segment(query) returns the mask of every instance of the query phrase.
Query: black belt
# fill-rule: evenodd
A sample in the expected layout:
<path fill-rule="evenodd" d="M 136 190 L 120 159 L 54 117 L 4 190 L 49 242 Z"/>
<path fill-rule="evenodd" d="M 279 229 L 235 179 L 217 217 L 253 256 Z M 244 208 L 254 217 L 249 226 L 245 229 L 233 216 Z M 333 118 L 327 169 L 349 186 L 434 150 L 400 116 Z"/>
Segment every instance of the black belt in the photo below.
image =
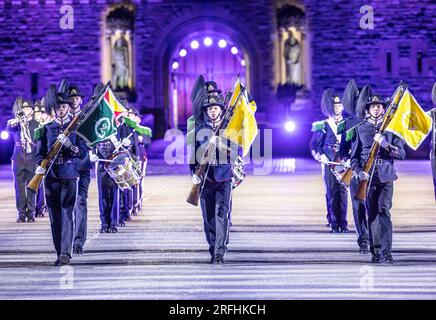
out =
<path fill-rule="evenodd" d="M 75 161 L 75 159 L 73 158 L 69 158 L 57 157 L 53 162 L 53 164 L 61 164 L 74 163 Z"/>

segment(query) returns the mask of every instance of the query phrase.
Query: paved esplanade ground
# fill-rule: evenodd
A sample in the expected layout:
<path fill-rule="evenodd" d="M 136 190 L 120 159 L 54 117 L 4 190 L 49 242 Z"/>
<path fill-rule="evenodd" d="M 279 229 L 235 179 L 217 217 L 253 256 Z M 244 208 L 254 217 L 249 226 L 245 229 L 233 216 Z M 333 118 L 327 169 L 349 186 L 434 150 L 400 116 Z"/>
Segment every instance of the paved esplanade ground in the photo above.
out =
<path fill-rule="evenodd" d="M 396 183 L 393 209 L 395 266 L 369 265 L 370 255 L 358 255 L 355 234 L 329 234 L 324 226 L 325 220 L 323 189 L 318 166 L 297 160 L 295 173 L 248 177 L 234 194 L 233 226 L 225 265 L 210 265 L 202 224 L 200 209 L 188 205 L 185 201 L 191 183 L 187 175 L 148 175 L 145 182 L 146 196 L 143 211 L 116 234 L 98 234 L 97 190 L 95 180 L 91 182 L 89 205 L 89 238 L 83 256 L 74 256 L 70 267 L 54 267 L 55 254 L 51 240 L 48 218 L 37 219 L 36 224 L 16 224 L 13 189 L 8 167 L 3 167 L 0 172 L 0 298 L 25 299 L 31 298 L 166 299 L 234 299 L 383 298 L 436 298 L 436 213 L 428 161 L 404 161 L 399 168 L 400 180 Z M 295 164 L 291 161 L 275 161 L 275 172 L 284 171 Z M 161 173 L 166 171 L 150 167 L 150 172 Z M 351 210 L 347 217 L 352 221 Z"/>

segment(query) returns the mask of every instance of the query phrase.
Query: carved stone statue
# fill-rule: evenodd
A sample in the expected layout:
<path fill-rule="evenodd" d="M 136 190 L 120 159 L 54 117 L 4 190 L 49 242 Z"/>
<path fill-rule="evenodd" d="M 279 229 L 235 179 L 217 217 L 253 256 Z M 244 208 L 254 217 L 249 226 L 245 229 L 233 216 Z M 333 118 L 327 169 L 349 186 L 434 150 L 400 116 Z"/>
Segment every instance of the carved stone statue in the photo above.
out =
<path fill-rule="evenodd" d="M 297 39 L 296 39 L 291 31 L 288 32 L 289 36 L 284 45 L 284 56 L 286 63 L 286 83 L 291 84 L 302 85 L 301 72 L 302 72 L 301 53 L 301 46 Z"/>
<path fill-rule="evenodd" d="M 124 89 L 128 88 L 129 74 L 129 52 L 128 43 L 123 35 L 118 39 L 117 39 L 114 46 L 112 50 L 112 83 L 114 87 L 114 90 Z"/>

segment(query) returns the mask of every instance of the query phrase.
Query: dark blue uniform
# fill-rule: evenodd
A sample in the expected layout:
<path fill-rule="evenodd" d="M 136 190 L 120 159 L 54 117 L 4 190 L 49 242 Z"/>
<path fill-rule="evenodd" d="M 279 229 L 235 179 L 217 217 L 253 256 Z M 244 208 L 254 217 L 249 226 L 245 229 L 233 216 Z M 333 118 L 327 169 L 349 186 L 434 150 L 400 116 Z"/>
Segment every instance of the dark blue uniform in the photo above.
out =
<path fill-rule="evenodd" d="M 352 206 L 354 222 L 356 230 L 358 246 L 364 251 L 362 252 L 367 252 L 368 244 L 368 226 L 367 222 L 366 209 L 364 204 L 360 201 L 355 198 L 358 188 L 359 181 L 354 174 L 350 182 L 350 194 Z M 351 154 L 351 150 L 352 144 L 356 137 L 354 131 L 359 125 L 363 123 L 361 119 L 352 117 L 345 119 L 345 132 L 349 133 L 343 145 L 345 150 L 347 150 L 347 154 Z"/>
<path fill-rule="evenodd" d="M 116 227 L 119 223 L 120 215 L 120 202 L 121 192 L 116 183 L 105 169 L 106 162 L 100 161 L 97 166 L 96 172 L 99 195 L 99 206 L 101 225 L 101 232 L 116 232 Z M 115 153 L 115 146 L 111 141 L 107 140 L 106 141 L 98 143 L 96 147 L 96 153 L 100 159 L 108 159 Z M 122 125 L 118 128 L 117 135 L 117 139 L 120 141 L 127 136 L 130 129 Z M 111 228 L 111 230 L 104 231 L 108 228 Z"/>
<path fill-rule="evenodd" d="M 136 192 L 136 187 L 132 187 L 131 189 L 120 191 L 120 214 L 119 212 L 120 220 L 120 225 L 123 225 L 125 221 L 131 220 L 131 217 L 134 206 L 134 192 Z M 139 159 L 138 154 L 139 150 L 138 143 L 138 134 L 132 129 L 128 127 L 123 125 L 118 128 L 120 139 L 121 140 L 124 138 L 129 138 L 131 142 L 130 146 L 123 148 L 128 150 L 132 158 L 136 161 Z"/>
<path fill-rule="evenodd" d="M 209 247 L 209 251 L 212 257 L 219 255 L 224 256 L 226 250 L 226 246 L 228 235 L 229 222 L 228 218 L 231 204 L 231 192 L 232 190 L 231 183 L 233 175 L 231 164 L 235 162 L 238 156 L 238 147 L 232 143 L 231 146 L 232 154 L 224 153 L 220 153 L 218 147 L 215 156 L 209 167 L 200 198 L 205 234 Z M 213 134 L 212 126 L 208 124 L 203 124 L 196 128 L 195 154 L 202 154 L 207 147 L 209 139 Z M 197 157 L 194 162 L 190 164 L 190 170 L 193 175 L 198 164 Z M 205 137 L 200 141 L 197 140 Z"/>
<path fill-rule="evenodd" d="M 28 192 L 26 188 L 31 179 L 33 178 L 36 167 L 36 144 L 33 140 L 35 130 L 39 127 L 38 122 L 32 119 L 27 122 L 27 126 L 29 130 L 30 141 L 24 139 L 20 123 L 18 123 L 11 125 L 8 124 L 6 130 L 12 133 L 14 141 L 14 150 L 11 159 L 14 178 L 14 183 L 16 199 L 16 206 L 18 213 L 18 221 L 24 222 L 27 216 L 28 221 L 33 221 L 35 214 L 35 194 Z"/>
<path fill-rule="evenodd" d="M 433 177 L 434 191 L 434 196 L 436 201 L 436 110 L 434 109 L 430 112 L 430 116 L 431 116 L 433 120 L 432 137 L 431 147 L 430 154 L 431 165 Z"/>
<path fill-rule="evenodd" d="M 347 200 L 348 194 L 347 190 L 337 179 L 330 169 L 329 165 L 322 164 L 322 171 L 326 189 L 327 219 L 333 230 L 346 229 L 348 224 L 347 221 Z M 341 143 L 345 138 L 345 133 L 341 134 L 339 139 L 336 133 L 337 129 L 330 126 L 328 121 L 324 121 L 323 126 L 320 121 L 320 125 L 314 132 L 310 144 L 310 148 L 312 155 L 317 154 L 321 155 L 324 154 L 331 162 L 340 162 L 340 160 L 346 160 L 347 154 Z"/>
<path fill-rule="evenodd" d="M 69 137 L 72 144 L 70 148 L 63 146 L 50 169 L 46 174 L 45 181 L 45 188 L 46 198 L 51 224 L 52 235 L 54 244 L 58 257 L 61 255 L 67 255 L 72 256 L 72 250 L 74 231 L 74 221 L 73 214 L 76 201 L 77 181 L 78 175 L 76 160 L 83 159 L 87 153 L 86 143 L 73 132 Z M 41 135 L 37 147 L 37 161 L 39 165 L 42 162 L 60 134 L 64 132 L 70 121 L 65 122 L 61 124 L 53 120 L 42 128 Z M 77 146 L 77 152 L 72 147 Z"/>
<path fill-rule="evenodd" d="M 366 206 L 368 218 L 369 236 L 370 249 L 373 256 L 377 256 L 386 257 L 391 255 L 392 245 L 392 226 L 390 210 L 392 206 L 393 188 L 393 181 L 397 179 L 394 167 L 394 159 L 405 159 L 404 143 L 396 136 L 386 131 L 384 135 L 389 145 L 388 150 L 381 147 L 373 168 L 368 190 L 366 202 Z M 375 135 L 379 130 L 381 125 L 381 121 L 376 122 L 370 117 L 366 122 L 356 128 L 356 139 L 353 144 L 351 156 L 351 165 L 356 175 L 362 171 L 374 141 L 373 139 Z"/>
<path fill-rule="evenodd" d="M 88 152 L 86 152 L 84 159 L 76 159 L 76 166 L 79 176 L 77 187 L 77 196 L 75 208 L 74 212 L 75 220 L 74 247 L 83 248 L 86 241 L 87 233 L 87 220 L 88 206 L 87 208 L 88 191 L 90 183 L 91 178 L 90 174 L 92 167 Z"/>
<path fill-rule="evenodd" d="M 143 198 L 143 180 L 145 176 L 146 172 L 147 160 L 147 151 L 146 153 L 147 145 L 146 138 L 144 137 L 142 141 L 138 141 L 138 155 L 141 166 L 142 178 L 139 184 L 136 188 L 136 194 L 134 194 L 134 205 L 137 207 L 134 209 L 136 213 L 140 210 L 141 210 Z"/>

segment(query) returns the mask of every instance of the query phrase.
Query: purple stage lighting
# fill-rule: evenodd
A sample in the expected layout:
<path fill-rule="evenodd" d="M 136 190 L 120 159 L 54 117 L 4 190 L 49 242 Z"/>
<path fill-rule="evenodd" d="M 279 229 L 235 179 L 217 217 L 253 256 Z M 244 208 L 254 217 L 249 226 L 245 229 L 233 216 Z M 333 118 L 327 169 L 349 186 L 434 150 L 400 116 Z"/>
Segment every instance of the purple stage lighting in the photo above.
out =
<path fill-rule="evenodd" d="M 206 37 L 203 42 L 204 44 L 204 45 L 208 46 L 212 45 L 213 42 L 211 38 L 210 37 Z"/>
<path fill-rule="evenodd" d="M 7 140 L 9 137 L 9 133 L 7 131 L 3 130 L 2 132 L 1 130 L 0 138 L 3 140 Z"/>
<path fill-rule="evenodd" d="M 238 50 L 236 47 L 232 47 L 231 49 L 231 53 L 235 55 L 238 54 L 239 51 Z"/>
<path fill-rule="evenodd" d="M 175 60 L 172 64 L 172 69 L 174 69 L 174 70 L 178 68 L 179 67 L 179 63 L 176 61 Z"/>
<path fill-rule="evenodd" d="M 199 42 L 197 40 L 193 40 L 190 45 L 192 49 L 196 49 L 199 48 Z"/>
<path fill-rule="evenodd" d="M 228 45 L 227 44 L 226 40 L 222 39 L 220 40 L 219 40 L 218 45 L 220 48 L 224 48 Z"/>
<path fill-rule="evenodd" d="M 286 122 L 285 126 L 285 130 L 288 132 L 294 132 L 296 128 L 296 125 L 294 121 L 289 120 L 289 121 Z"/>
<path fill-rule="evenodd" d="M 187 50 L 185 49 L 181 49 L 179 52 L 180 57 L 185 57 L 187 54 Z"/>

